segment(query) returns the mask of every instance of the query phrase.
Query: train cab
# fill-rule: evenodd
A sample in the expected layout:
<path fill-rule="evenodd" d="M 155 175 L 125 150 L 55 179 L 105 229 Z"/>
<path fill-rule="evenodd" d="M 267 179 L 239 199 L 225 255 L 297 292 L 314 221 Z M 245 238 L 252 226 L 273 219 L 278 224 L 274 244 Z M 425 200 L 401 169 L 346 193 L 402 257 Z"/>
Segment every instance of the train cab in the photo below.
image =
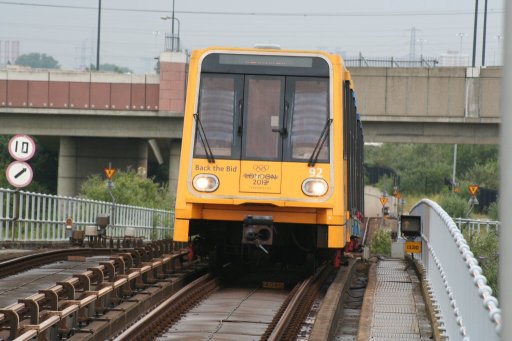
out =
<path fill-rule="evenodd" d="M 362 151 L 362 132 L 357 121 L 351 78 L 339 56 L 317 51 L 295 51 L 263 49 L 210 48 L 193 52 L 190 61 L 178 187 L 176 200 L 174 241 L 188 242 L 196 237 L 203 243 L 202 249 L 211 255 L 235 255 L 248 259 L 255 255 L 273 260 L 286 258 L 287 262 L 300 262 L 309 257 L 315 257 L 321 249 L 342 248 L 350 237 L 349 225 L 356 213 L 362 211 L 361 202 L 362 194 L 351 193 L 362 188 Z"/>

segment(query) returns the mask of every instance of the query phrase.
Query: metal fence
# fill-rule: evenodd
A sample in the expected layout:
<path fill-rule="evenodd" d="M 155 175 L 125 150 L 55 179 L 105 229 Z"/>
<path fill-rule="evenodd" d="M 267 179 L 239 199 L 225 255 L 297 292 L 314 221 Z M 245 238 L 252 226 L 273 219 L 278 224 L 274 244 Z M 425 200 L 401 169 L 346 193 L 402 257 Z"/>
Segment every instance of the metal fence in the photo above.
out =
<path fill-rule="evenodd" d="M 500 339 L 499 335 L 501 328 L 501 312 L 498 306 L 498 301 L 492 294 L 492 289 L 486 285 L 487 281 L 462 234 L 454 222 L 444 210 L 436 203 L 428 199 L 424 199 L 413 207 L 410 214 L 422 216 L 422 250 L 421 259 L 427 274 L 427 280 L 433 292 L 434 299 L 440 310 L 440 318 L 449 340 L 486 340 L 491 341 Z"/>
<path fill-rule="evenodd" d="M 66 221 L 70 217 L 73 222 L 73 230 L 84 230 L 87 225 L 96 225 L 96 216 L 101 215 L 111 215 L 110 225 L 106 230 L 107 237 L 124 237 L 127 228 L 131 228 L 130 233 L 134 232 L 134 237 L 139 237 L 149 240 L 168 238 L 172 235 L 173 212 L 169 211 L 146 208 L 78 198 L 74 198 L 12 190 L 0 188 L 0 241 L 62 241 L 67 240 Z"/>
<path fill-rule="evenodd" d="M 477 220 L 460 218 L 453 218 L 454 223 L 455 223 L 461 232 L 467 231 L 471 234 L 478 233 L 478 234 L 483 231 L 487 232 L 492 231 L 499 233 L 499 229 L 501 224 L 499 221 L 481 220 Z"/>
<path fill-rule="evenodd" d="M 365 57 L 360 53 L 359 56 L 353 57 L 348 57 L 344 58 L 345 63 L 346 67 L 393 67 L 424 67 L 428 68 L 435 67 L 440 63 L 436 58 L 428 58 L 420 57 L 417 59 L 411 60 L 407 58 L 385 57 Z"/>

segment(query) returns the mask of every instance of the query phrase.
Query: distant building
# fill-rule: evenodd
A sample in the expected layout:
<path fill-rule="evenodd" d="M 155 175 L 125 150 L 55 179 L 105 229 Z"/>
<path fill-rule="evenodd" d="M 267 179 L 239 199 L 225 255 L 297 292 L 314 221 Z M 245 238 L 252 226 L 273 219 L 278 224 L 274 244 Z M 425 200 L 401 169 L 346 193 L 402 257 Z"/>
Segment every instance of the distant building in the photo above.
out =
<path fill-rule="evenodd" d="M 19 56 L 20 54 L 20 42 L 18 41 L 0 41 L 0 65 L 4 65 L 13 64 Z"/>
<path fill-rule="evenodd" d="M 459 51 L 453 50 L 449 50 L 445 53 L 440 55 L 439 58 L 439 62 L 438 66 L 442 67 L 444 66 L 448 67 L 459 66 L 469 66 L 470 64 L 470 59 L 469 55 L 463 54 L 462 55 Z"/>

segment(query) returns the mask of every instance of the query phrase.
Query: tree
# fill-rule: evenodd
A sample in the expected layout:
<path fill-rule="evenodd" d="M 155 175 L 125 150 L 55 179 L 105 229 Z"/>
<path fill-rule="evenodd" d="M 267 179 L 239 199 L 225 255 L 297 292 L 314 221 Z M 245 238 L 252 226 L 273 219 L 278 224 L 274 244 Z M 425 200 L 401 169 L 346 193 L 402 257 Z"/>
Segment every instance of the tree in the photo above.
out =
<path fill-rule="evenodd" d="M 37 68 L 56 69 L 60 68 L 59 64 L 54 58 L 43 53 L 30 53 L 28 54 L 24 54 L 18 57 L 14 63 L 18 65 L 29 66 L 33 68 Z"/>
<path fill-rule="evenodd" d="M 370 165 L 384 166 L 393 168 L 400 177 L 400 188 L 404 193 L 428 194 L 439 193 L 442 189 L 446 178 L 451 178 L 453 166 L 453 145 L 425 144 L 384 144 L 380 146 L 365 146 L 365 162 Z M 457 175 L 458 181 L 466 180 L 470 182 L 475 182 L 481 185 L 485 183 L 488 188 L 498 188 L 498 150 L 497 146 L 475 145 L 459 145 L 457 157 Z"/>
<path fill-rule="evenodd" d="M 446 193 L 441 196 L 439 201 L 439 205 L 443 208 L 450 217 L 455 218 L 466 218 L 469 207 L 466 200 L 462 196 L 455 193 Z"/>
<path fill-rule="evenodd" d="M 104 64 L 100 64 L 100 71 L 112 72 L 117 73 L 124 73 L 122 74 L 130 73 L 134 73 L 131 69 L 113 64 L 106 63 Z M 89 68 L 85 69 L 88 71 L 96 71 L 96 66 L 92 64 L 90 64 Z"/>
<path fill-rule="evenodd" d="M 113 178 L 114 186 L 112 193 L 115 199 L 116 203 L 121 204 L 163 209 L 170 209 L 172 205 L 168 189 L 164 186 L 160 186 L 151 179 L 139 176 L 135 171 L 130 170 L 126 172 L 118 171 Z M 86 180 L 81 187 L 80 196 L 89 199 L 111 202 L 112 199 L 107 188 L 106 181 L 99 175 L 95 175 Z"/>
<path fill-rule="evenodd" d="M 499 166 L 497 160 L 493 160 L 483 164 L 476 164 L 465 173 L 462 178 L 472 183 L 478 184 L 481 187 L 492 189 L 498 189 L 499 185 Z"/>

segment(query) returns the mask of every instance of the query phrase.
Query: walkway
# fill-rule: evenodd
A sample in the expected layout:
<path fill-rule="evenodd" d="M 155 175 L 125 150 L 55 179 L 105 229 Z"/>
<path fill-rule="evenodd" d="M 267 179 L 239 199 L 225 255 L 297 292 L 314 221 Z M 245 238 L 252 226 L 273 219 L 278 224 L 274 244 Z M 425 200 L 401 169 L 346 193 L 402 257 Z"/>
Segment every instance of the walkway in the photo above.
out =
<path fill-rule="evenodd" d="M 371 267 L 369 275 L 369 281 L 365 297 L 358 340 L 389 341 L 403 340 L 412 341 L 422 341 L 431 340 L 432 332 L 421 290 L 421 285 L 413 269 L 406 269 L 406 262 L 397 258 L 396 259 L 382 260 L 377 264 Z"/>

